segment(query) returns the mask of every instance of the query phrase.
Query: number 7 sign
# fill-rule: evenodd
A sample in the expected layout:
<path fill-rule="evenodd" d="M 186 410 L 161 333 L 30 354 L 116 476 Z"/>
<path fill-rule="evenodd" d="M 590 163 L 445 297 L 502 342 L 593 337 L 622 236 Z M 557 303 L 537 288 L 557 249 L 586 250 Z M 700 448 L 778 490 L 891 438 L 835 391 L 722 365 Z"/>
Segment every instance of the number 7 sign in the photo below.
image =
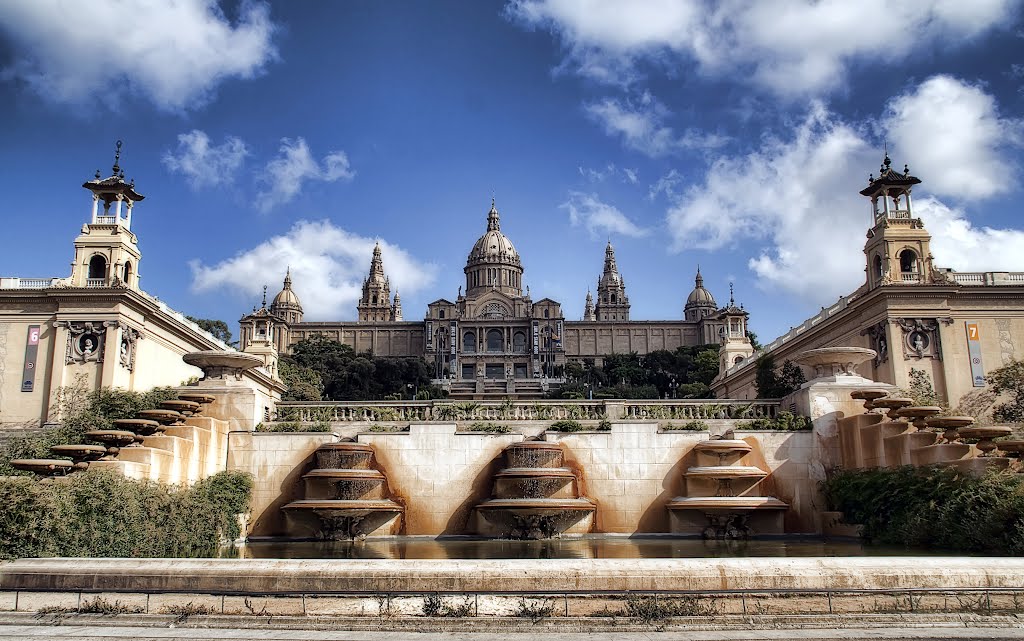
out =
<path fill-rule="evenodd" d="M 982 359 L 982 353 L 979 324 L 976 322 L 965 321 L 965 327 L 967 336 L 968 350 L 973 387 L 985 387 L 984 369 Z"/>

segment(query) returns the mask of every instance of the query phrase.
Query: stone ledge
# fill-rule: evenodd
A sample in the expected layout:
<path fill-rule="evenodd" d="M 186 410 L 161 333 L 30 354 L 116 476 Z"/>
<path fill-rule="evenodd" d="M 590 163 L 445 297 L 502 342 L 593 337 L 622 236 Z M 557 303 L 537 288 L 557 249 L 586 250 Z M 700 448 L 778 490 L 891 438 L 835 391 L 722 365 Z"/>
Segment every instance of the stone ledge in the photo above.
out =
<path fill-rule="evenodd" d="M 473 560 L 365 560 L 341 563 L 335 560 L 55 559 L 22 559 L 0 566 L 0 591 L 191 592 L 231 594 L 311 594 L 433 592 L 487 592 L 684 591 L 750 591 L 960 589 L 1024 588 L 1024 559 L 995 557 L 809 557 L 803 558 Z"/>

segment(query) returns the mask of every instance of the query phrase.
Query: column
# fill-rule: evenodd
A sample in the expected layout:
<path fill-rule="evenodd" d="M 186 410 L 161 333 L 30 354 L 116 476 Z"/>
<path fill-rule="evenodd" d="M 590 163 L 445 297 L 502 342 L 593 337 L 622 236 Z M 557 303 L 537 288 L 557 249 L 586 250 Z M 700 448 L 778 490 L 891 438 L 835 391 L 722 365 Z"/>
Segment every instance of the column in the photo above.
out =
<path fill-rule="evenodd" d="M 97 194 L 93 194 L 93 201 L 91 217 L 91 224 L 97 224 L 98 208 L 99 197 Z"/>
<path fill-rule="evenodd" d="M 126 208 L 126 216 L 124 225 L 126 229 L 130 230 L 132 217 L 133 203 L 132 201 L 128 201 Z"/>
<path fill-rule="evenodd" d="M 120 221 L 123 195 L 119 194 L 116 197 L 115 217 L 115 223 Z"/>

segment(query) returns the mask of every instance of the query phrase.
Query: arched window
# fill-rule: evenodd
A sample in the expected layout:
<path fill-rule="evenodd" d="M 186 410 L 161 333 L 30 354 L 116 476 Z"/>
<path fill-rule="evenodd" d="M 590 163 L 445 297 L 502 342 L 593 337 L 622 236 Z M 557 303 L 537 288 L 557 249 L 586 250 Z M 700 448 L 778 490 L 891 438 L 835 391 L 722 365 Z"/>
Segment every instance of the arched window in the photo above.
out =
<path fill-rule="evenodd" d="M 614 304 L 616 303 L 616 295 L 617 294 L 613 293 L 611 295 L 611 303 Z"/>
<path fill-rule="evenodd" d="M 476 351 L 476 337 L 474 332 L 466 331 L 463 337 L 463 352 L 471 353 Z"/>
<path fill-rule="evenodd" d="M 525 332 L 516 332 L 513 336 L 513 341 L 514 351 L 518 353 L 525 353 L 527 341 Z"/>
<path fill-rule="evenodd" d="M 875 255 L 874 260 L 873 270 L 876 279 L 881 279 L 883 276 L 883 263 L 882 259 L 880 255 Z"/>
<path fill-rule="evenodd" d="M 124 268 L 124 277 L 123 279 L 126 284 L 130 282 L 130 279 L 132 275 L 132 265 L 130 261 L 126 261 Z"/>
<path fill-rule="evenodd" d="M 492 352 L 500 352 L 503 348 L 503 332 L 499 329 L 492 329 L 487 331 L 486 340 L 487 351 Z"/>
<path fill-rule="evenodd" d="M 901 272 L 908 273 L 917 272 L 917 257 L 915 251 L 908 249 L 904 249 L 900 254 L 900 264 Z"/>
<path fill-rule="evenodd" d="M 545 308 L 544 311 L 544 318 L 549 318 L 550 316 L 550 310 L 547 308 Z"/>
<path fill-rule="evenodd" d="M 97 254 L 92 257 L 89 262 L 88 279 L 106 279 L 106 268 L 107 262 L 104 256 Z"/>
<path fill-rule="evenodd" d="M 738 364 L 744 360 L 744 357 L 739 355 L 737 356 L 736 356 L 734 360 L 734 364 Z"/>
<path fill-rule="evenodd" d="M 377 295 L 375 294 L 372 295 L 372 300 L 371 304 L 373 305 L 377 305 L 377 300 L 378 302 Z"/>

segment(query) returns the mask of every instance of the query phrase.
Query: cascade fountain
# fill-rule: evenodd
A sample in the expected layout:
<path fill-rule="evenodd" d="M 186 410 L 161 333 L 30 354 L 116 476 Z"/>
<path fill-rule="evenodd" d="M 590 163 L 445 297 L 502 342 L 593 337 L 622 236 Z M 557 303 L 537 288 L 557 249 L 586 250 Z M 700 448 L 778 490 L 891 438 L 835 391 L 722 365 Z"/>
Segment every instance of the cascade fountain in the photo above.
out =
<path fill-rule="evenodd" d="M 755 491 L 758 485 L 769 473 L 759 467 L 741 463 L 743 458 L 753 451 L 753 446 L 745 440 L 732 438 L 731 432 L 727 432 L 723 437 L 701 442 L 694 446 L 699 465 L 689 467 L 684 474 L 686 496 L 673 498 L 666 504 L 672 515 L 673 532 L 685 533 L 696 529 L 706 538 L 748 538 L 754 531 L 776 533 L 782 533 L 782 514 L 789 506 L 775 497 L 757 495 Z M 693 518 L 694 514 L 702 514 L 703 520 Z"/>
<path fill-rule="evenodd" d="M 541 441 L 528 441 L 511 444 L 504 451 L 505 467 L 494 475 L 493 497 L 477 505 L 476 509 L 483 517 L 485 534 L 515 539 L 542 539 L 568 532 L 578 533 L 588 531 L 593 527 L 592 517 L 596 511 L 596 505 L 590 499 L 580 496 L 579 480 L 575 472 L 564 465 L 564 452 L 561 444 Z"/>
<path fill-rule="evenodd" d="M 316 533 L 317 538 L 331 540 L 360 538 L 390 524 L 391 533 L 397 533 L 401 526 L 401 517 L 405 507 L 389 497 L 386 475 L 374 466 L 374 454 L 371 446 L 352 442 L 322 444 L 315 452 L 315 467 L 303 476 L 304 498 L 290 502 L 282 508 L 298 527 Z"/>
<path fill-rule="evenodd" d="M 134 418 L 113 420 L 114 429 L 92 430 L 85 433 L 85 438 L 98 444 L 64 444 L 49 448 L 54 455 L 67 458 L 43 459 L 17 459 L 10 462 L 16 469 L 32 472 L 41 477 L 50 478 L 88 469 L 91 462 L 115 460 L 122 448 L 141 446 L 147 436 L 162 435 L 169 426 L 179 425 L 187 417 L 200 415 L 203 405 L 213 402 L 213 397 L 201 394 L 180 394 L 177 400 L 161 401 L 161 409 L 140 410 Z"/>

